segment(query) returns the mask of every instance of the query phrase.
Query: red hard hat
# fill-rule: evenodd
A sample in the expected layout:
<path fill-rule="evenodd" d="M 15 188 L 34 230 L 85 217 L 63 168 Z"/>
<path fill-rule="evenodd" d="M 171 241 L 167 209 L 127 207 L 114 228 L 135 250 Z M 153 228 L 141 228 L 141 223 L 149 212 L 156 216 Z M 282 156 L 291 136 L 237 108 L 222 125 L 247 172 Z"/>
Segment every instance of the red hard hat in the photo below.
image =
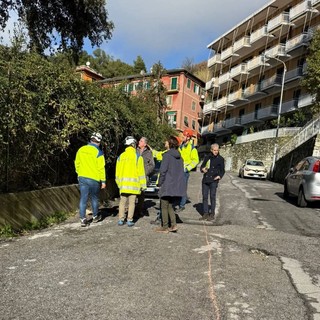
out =
<path fill-rule="evenodd" d="M 192 137 L 193 135 L 193 131 L 190 129 L 186 129 L 183 131 L 183 135 L 188 137 Z"/>

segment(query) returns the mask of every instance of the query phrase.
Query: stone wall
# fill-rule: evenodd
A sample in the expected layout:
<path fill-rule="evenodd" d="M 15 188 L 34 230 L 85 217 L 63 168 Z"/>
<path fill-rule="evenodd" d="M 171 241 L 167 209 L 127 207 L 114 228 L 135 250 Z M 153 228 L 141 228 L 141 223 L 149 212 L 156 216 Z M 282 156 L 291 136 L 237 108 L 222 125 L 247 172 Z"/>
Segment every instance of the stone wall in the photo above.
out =
<path fill-rule="evenodd" d="M 275 138 L 266 139 L 239 144 L 222 146 L 220 149 L 220 154 L 225 158 L 226 170 L 231 172 L 238 173 L 240 167 L 246 159 L 255 159 L 263 161 L 267 168 L 271 169 L 274 150 Z M 286 175 L 292 166 L 305 157 L 313 155 L 320 155 L 320 135 L 317 135 L 282 158 L 276 161 L 273 177 L 268 177 L 279 183 L 283 183 Z M 281 145 L 285 144 L 289 139 L 285 137 L 279 138 L 279 149 L 281 149 Z"/>

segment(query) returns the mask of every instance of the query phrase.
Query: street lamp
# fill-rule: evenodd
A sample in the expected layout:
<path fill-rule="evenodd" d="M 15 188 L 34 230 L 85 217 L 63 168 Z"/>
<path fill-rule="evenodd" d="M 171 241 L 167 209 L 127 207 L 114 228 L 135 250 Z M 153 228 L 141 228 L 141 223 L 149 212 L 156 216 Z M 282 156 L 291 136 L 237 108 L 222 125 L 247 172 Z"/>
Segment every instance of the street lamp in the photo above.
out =
<path fill-rule="evenodd" d="M 277 161 L 278 143 L 279 129 L 280 125 L 280 121 L 282 106 L 283 97 L 284 87 L 285 77 L 287 70 L 287 68 L 285 62 L 278 58 L 266 55 L 266 58 L 269 59 L 274 59 L 283 64 L 283 71 L 281 89 L 280 100 L 278 109 L 277 118 L 277 123 L 275 139 L 274 148 L 273 158 L 272 162 L 271 171 L 271 176 L 273 177 L 275 165 L 276 159 Z"/>

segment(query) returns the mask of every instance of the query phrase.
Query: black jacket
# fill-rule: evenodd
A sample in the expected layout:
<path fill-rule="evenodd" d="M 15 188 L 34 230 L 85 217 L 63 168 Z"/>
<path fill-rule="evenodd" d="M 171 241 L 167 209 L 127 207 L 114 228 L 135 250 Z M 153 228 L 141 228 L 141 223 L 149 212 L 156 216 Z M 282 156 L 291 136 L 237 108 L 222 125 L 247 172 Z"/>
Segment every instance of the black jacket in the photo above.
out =
<path fill-rule="evenodd" d="M 207 166 L 207 162 L 210 161 L 210 165 L 208 169 L 207 173 L 204 174 L 202 182 L 206 183 L 210 183 L 216 181 L 213 179 L 219 175 L 221 179 L 222 178 L 225 172 L 225 168 L 224 159 L 219 153 L 216 157 L 212 153 L 210 154 L 205 156 L 205 157 L 202 164 L 201 163 L 200 171 Z"/>

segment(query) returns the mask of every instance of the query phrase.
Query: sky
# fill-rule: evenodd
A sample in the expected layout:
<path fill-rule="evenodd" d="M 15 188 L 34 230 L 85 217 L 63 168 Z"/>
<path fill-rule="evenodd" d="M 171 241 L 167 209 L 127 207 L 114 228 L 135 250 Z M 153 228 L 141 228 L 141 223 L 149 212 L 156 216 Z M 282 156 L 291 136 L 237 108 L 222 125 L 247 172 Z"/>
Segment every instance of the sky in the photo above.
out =
<path fill-rule="evenodd" d="M 199 63 L 208 60 L 210 52 L 207 45 L 260 8 L 272 0 L 150 0 L 106 0 L 109 19 L 116 25 L 111 39 L 99 47 L 114 58 L 132 65 L 140 54 L 146 65 L 148 72 L 153 64 L 160 62 L 167 69 L 180 68 L 186 59 Z M 91 55 L 94 49 L 86 42 L 84 49 Z M 2 34 L 5 43 L 8 39 L 8 30 Z M 8 25 L 8 29 L 13 28 Z"/>
<path fill-rule="evenodd" d="M 207 45 L 260 8 L 270 2 L 269 0 L 155 0 L 107 0 L 107 8 L 110 20 L 114 21 L 115 27 L 112 39 L 99 47 L 106 53 L 129 64 L 133 65 L 138 55 L 142 57 L 148 70 L 154 63 L 161 62 L 165 69 L 179 68 L 187 58 L 196 63 L 208 60 L 210 52 Z M 90 53 L 90 47 L 85 48 Z"/>

